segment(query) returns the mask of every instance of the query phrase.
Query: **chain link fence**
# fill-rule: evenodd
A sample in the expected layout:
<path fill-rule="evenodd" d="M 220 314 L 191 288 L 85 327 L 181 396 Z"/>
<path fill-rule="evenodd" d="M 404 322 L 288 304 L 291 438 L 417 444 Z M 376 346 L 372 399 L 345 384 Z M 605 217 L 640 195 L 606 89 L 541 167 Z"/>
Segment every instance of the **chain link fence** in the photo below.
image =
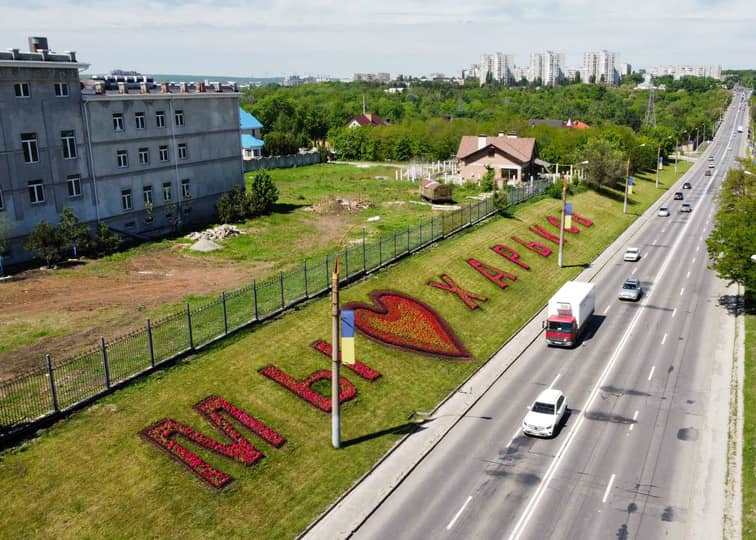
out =
<path fill-rule="evenodd" d="M 51 354 L 44 355 L 44 365 L 0 382 L 0 439 L 20 429 L 32 428 L 49 417 L 63 413 L 110 391 L 112 387 L 126 382 L 207 345 L 237 330 L 267 319 L 308 299 L 322 295 L 330 290 L 330 278 L 337 256 L 340 260 L 342 282 L 350 281 L 377 270 L 432 243 L 439 241 L 496 213 L 493 200 L 489 197 L 436 216 L 414 227 L 388 234 L 369 242 L 363 239 L 339 252 L 319 258 L 306 259 L 300 267 L 273 276 L 237 290 L 222 293 L 218 298 L 199 306 L 186 305 L 185 309 L 156 321 L 147 320 L 143 328 L 109 340 L 103 339 L 90 349 L 58 359 Z M 514 205 L 544 192 L 551 182 L 544 178 L 522 186 L 508 188 L 508 205 Z"/>

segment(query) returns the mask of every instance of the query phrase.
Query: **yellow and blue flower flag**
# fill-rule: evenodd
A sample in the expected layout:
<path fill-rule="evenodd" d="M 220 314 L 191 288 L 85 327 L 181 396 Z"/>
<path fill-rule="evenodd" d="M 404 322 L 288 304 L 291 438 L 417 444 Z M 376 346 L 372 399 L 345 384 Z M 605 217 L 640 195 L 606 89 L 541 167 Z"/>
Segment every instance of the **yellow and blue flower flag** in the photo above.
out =
<path fill-rule="evenodd" d="M 342 310 L 340 315 L 341 323 L 341 359 L 342 363 L 351 365 L 355 363 L 355 314 L 354 310 Z"/>
<path fill-rule="evenodd" d="M 572 216 L 573 212 L 572 207 L 572 203 L 566 203 L 565 206 L 565 222 L 564 227 L 568 229 L 572 228 Z"/>

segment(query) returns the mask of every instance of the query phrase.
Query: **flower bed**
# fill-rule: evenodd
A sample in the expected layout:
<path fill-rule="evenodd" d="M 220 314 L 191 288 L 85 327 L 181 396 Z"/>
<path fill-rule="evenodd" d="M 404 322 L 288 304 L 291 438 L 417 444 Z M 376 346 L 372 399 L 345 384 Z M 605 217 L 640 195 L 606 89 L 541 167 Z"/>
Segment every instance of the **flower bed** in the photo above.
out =
<path fill-rule="evenodd" d="M 514 241 L 522 245 L 528 249 L 538 254 L 543 257 L 548 257 L 552 252 L 551 248 L 539 242 L 533 241 L 527 241 L 515 236 L 510 236 Z"/>
<path fill-rule="evenodd" d="M 549 215 L 546 218 L 549 223 L 550 224 L 558 229 L 561 227 L 560 219 L 554 216 Z M 565 226 L 564 230 L 570 233 L 575 234 L 579 233 L 580 229 L 574 225 L 569 228 Z"/>
<path fill-rule="evenodd" d="M 502 289 L 503 289 L 509 286 L 506 280 L 515 281 L 517 279 L 516 275 L 512 274 L 497 268 L 486 264 L 474 258 L 468 258 L 467 263 L 485 277 Z"/>
<path fill-rule="evenodd" d="M 506 245 L 502 244 L 497 244 L 491 247 L 494 252 L 515 264 L 526 270 L 530 270 L 530 267 L 525 262 L 521 260 L 521 256 L 517 251 L 510 247 Z"/>
<path fill-rule="evenodd" d="M 530 231 L 558 245 L 559 243 L 559 237 L 553 234 L 545 229 L 539 225 L 531 225 L 529 228 Z M 567 243 L 566 239 L 562 240 L 565 244 Z"/>
<path fill-rule="evenodd" d="M 324 380 L 331 380 L 332 375 L 330 370 L 319 370 L 314 372 L 304 379 L 300 381 L 273 365 L 268 365 L 258 370 L 262 375 L 274 381 L 321 411 L 331 413 L 331 398 L 323 395 L 311 388 L 314 383 Z M 352 400 L 356 397 L 357 391 L 353 384 L 346 378 L 340 376 L 339 381 L 339 402 L 342 403 Z"/>
<path fill-rule="evenodd" d="M 342 362 L 342 365 L 367 381 L 373 382 L 382 376 L 381 373 L 358 360 L 356 360 L 354 364 L 346 364 Z M 324 340 L 316 340 L 311 344 L 312 348 L 321 353 L 329 358 L 332 356 L 332 345 Z"/>
<path fill-rule="evenodd" d="M 452 277 L 447 274 L 440 274 L 441 283 L 432 279 L 427 282 L 428 285 L 441 290 L 454 294 L 466 305 L 468 309 L 473 310 L 479 308 L 479 302 L 483 302 L 487 301 L 487 298 L 474 292 L 464 289 L 455 282 Z"/>

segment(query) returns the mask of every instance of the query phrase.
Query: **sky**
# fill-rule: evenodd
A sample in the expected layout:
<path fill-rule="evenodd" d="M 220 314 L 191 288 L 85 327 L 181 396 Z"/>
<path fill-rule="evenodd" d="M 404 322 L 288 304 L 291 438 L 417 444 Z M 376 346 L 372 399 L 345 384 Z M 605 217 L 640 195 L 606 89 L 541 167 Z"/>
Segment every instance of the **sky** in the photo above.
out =
<path fill-rule="evenodd" d="M 0 50 L 11 48 L 27 49 L 27 35 L 48 36 L 50 48 L 57 51 L 76 50 L 79 61 L 91 63 L 90 73 L 102 73 L 115 68 L 132 69 L 145 73 L 243 76 L 318 75 L 349 77 L 356 72 L 387 72 L 395 74 L 456 73 L 479 60 L 481 53 L 498 51 L 514 55 L 516 65 L 527 65 L 530 52 L 549 50 L 565 52 L 567 67 L 580 67 L 584 50 L 607 49 L 619 53 L 619 61 L 645 68 L 661 64 L 720 64 L 725 68 L 756 68 L 756 0 L 437 0 L 433 2 L 414 0 L 69 0 L 0 0 Z"/>

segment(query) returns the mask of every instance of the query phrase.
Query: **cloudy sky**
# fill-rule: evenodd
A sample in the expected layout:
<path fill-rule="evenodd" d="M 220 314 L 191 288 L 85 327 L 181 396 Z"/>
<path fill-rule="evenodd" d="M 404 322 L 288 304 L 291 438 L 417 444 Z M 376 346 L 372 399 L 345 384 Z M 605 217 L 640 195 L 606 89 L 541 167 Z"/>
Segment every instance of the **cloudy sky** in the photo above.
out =
<path fill-rule="evenodd" d="M 568 66 L 580 65 L 584 50 L 605 48 L 619 52 L 621 60 L 642 68 L 657 64 L 720 64 L 726 68 L 756 67 L 756 0 L 438 0 L 431 2 L 415 0 L 141 0 L 0 0 L 0 48 L 26 48 L 27 35 L 45 35 L 54 51 L 76 50 L 81 61 L 92 63 L 91 72 L 103 72 L 114 68 L 133 69 L 148 73 L 248 76 L 266 76 L 286 74 L 327 74 L 346 77 L 357 71 L 426 74 L 432 72 L 453 73 L 479 59 L 481 53 L 498 51 L 514 54 L 517 65 L 526 65 L 529 51 L 551 49 L 565 52 Z"/>

